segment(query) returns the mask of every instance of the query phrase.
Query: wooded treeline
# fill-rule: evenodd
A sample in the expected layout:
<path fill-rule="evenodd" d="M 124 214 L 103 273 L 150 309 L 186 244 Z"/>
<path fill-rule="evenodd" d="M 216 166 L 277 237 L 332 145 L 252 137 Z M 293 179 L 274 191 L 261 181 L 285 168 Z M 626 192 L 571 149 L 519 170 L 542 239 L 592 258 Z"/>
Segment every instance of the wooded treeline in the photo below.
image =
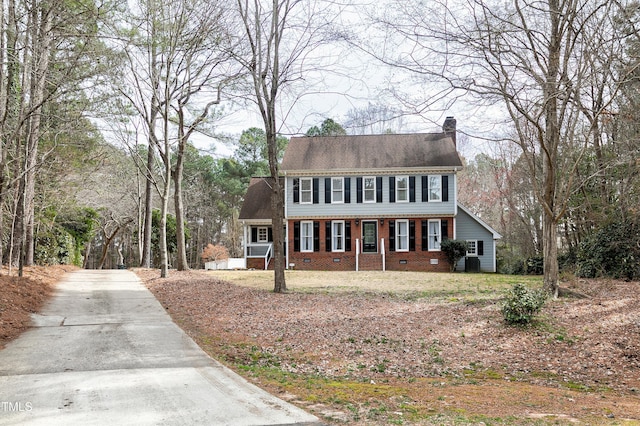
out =
<path fill-rule="evenodd" d="M 126 2 L 67 0 L 0 0 L 0 237 L 0 258 L 11 267 L 41 263 L 73 262 L 89 268 L 147 266 L 182 269 L 201 266 L 200 251 L 209 244 L 223 244 L 232 256 L 241 256 L 241 228 L 237 216 L 250 176 L 275 174 L 287 139 L 279 134 L 288 111 L 278 102 L 284 92 L 290 101 L 319 90 L 307 73 L 334 73 L 323 49 L 331 43 L 349 46 L 390 69 L 408 84 L 407 73 L 421 89 L 405 91 L 390 76 L 385 98 L 316 124 L 306 134 L 411 132 L 404 117 L 440 109 L 449 113 L 455 100 L 464 99 L 480 113 L 500 104 L 506 117 L 497 121 L 492 151 L 466 159 L 468 168 L 459 176 L 459 199 L 503 234 L 499 265 L 504 272 L 545 272 L 545 282 L 554 287 L 558 275 L 549 259 L 561 258 L 560 265 L 584 275 L 605 274 L 607 261 L 622 268 L 613 275 L 638 277 L 640 177 L 639 108 L 639 5 L 635 1 L 563 0 L 496 2 L 433 2 L 429 8 L 392 0 L 362 16 L 368 36 L 365 40 L 335 19 L 340 11 L 333 2 L 289 0 L 271 1 L 142 0 Z M 240 136 L 221 133 L 218 123 L 230 110 L 256 108 L 264 121 L 263 129 L 248 127 Z M 230 145 L 233 153 L 226 156 L 202 149 L 203 140 Z M 459 117 L 460 140 L 475 132 Z M 354 78 L 352 72 L 340 74 L 343 79 Z M 584 256 L 598 252 L 599 261 Z"/>

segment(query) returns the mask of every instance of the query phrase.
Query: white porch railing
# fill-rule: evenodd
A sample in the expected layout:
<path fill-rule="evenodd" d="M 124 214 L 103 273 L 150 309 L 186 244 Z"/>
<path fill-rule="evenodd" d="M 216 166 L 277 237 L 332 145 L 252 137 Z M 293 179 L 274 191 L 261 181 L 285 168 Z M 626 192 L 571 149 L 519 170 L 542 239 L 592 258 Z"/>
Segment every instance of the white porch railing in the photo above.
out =
<path fill-rule="evenodd" d="M 273 250 L 272 248 L 273 244 L 271 243 L 252 243 L 247 246 L 247 258 L 264 258 L 264 269 L 267 270 L 270 261 L 272 256 Z"/>

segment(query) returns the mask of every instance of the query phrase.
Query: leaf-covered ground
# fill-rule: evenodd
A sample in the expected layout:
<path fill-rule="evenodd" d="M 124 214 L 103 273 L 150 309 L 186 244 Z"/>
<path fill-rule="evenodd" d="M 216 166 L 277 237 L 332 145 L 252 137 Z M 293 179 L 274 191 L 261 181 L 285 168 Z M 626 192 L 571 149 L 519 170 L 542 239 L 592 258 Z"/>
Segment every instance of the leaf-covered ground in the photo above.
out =
<path fill-rule="evenodd" d="M 18 277 L 16 267 L 12 270 L 10 276 L 7 268 L 2 270 L 0 276 L 0 349 L 30 326 L 31 313 L 38 312 L 51 295 L 55 284 L 66 272 L 76 268 L 69 266 L 59 266 L 41 267 L 35 266 L 25 268 L 23 277 Z"/>
<path fill-rule="evenodd" d="M 176 321 L 212 355 L 270 391 L 301 406 L 331 422 L 355 424 L 450 424 L 482 423 L 533 424 L 581 421 L 591 424 L 638 424 L 640 413 L 640 283 L 605 280 L 581 280 L 568 284 L 573 290 L 589 297 L 564 299 L 548 302 L 535 325 L 523 328 L 505 326 L 496 297 L 432 297 L 423 292 L 365 291 L 303 291 L 280 295 L 261 289 L 239 286 L 199 272 L 172 272 L 168 279 L 159 279 L 158 271 L 140 270 L 136 271 Z"/>

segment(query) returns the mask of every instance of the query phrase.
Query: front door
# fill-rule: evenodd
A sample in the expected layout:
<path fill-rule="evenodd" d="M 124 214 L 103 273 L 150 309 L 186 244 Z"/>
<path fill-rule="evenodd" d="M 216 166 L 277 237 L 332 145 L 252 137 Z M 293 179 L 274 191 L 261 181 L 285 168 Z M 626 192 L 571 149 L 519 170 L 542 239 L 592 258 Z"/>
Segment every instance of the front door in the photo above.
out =
<path fill-rule="evenodd" d="M 362 231 L 363 253 L 377 253 L 377 221 L 370 221 L 366 222 L 363 222 Z"/>

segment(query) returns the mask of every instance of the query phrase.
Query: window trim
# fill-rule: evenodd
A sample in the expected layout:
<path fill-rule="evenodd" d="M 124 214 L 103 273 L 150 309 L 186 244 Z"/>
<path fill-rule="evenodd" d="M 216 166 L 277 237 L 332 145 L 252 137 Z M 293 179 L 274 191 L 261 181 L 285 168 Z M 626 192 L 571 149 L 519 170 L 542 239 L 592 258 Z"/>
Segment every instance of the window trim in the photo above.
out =
<path fill-rule="evenodd" d="M 377 178 L 374 176 L 364 176 L 363 178 L 362 191 L 362 195 L 363 203 L 376 203 L 377 201 Z M 373 188 L 371 189 L 367 189 L 366 186 L 366 181 L 368 180 L 372 180 L 373 182 Z M 372 192 L 372 199 L 368 201 L 366 196 L 367 192 Z"/>
<path fill-rule="evenodd" d="M 345 181 L 344 177 L 331 177 L 331 204 L 344 204 L 345 200 Z M 341 182 L 341 187 L 339 191 L 334 188 L 334 184 L 337 180 Z M 341 195 L 339 200 L 335 200 L 335 195 L 337 194 Z"/>
<path fill-rule="evenodd" d="M 336 221 L 331 221 L 331 252 L 346 252 L 346 226 L 344 220 L 338 220 Z M 341 233 L 337 233 L 335 228 L 337 225 L 341 225 Z M 337 249 L 337 243 L 340 242 L 342 249 Z"/>
<path fill-rule="evenodd" d="M 304 177 L 300 178 L 299 185 L 299 203 L 302 204 L 313 204 L 313 178 Z M 308 182 L 309 184 L 309 189 L 303 189 L 303 182 Z M 303 193 L 304 194 L 308 194 L 309 200 L 310 201 L 304 201 Z"/>
<path fill-rule="evenodd" d="M 314 221 L 300 221 L 300 252 L 307 253 L 314 252 Z M 308 229 L 310 233 L 309 235 L 304 234 L 305 229 Z M 309 242 L 308 247 L 311 247 L 305 249 L 305 240 L 308 244 Z"/>
<path fill-rule="evenodd" d="M 467 246 L 466 256 L 473 257 L 478 257 L 478 240 L 466 240 Z M 469 249 L 469 245 L 473 243 L 473 249 L 471 252 Z"/>
<path fill-rule="evenodd" d="M 442 197 L 442 175 L 427 175 L 427 184 L 428 202 L 442 202 L 443 198 Z M 438 192 L 438 198 L 432 198 L 432 177 L 438 184 L 438 188 L 437 186 Z"/>
<path fill-rule="evenodd" d="M 409 221 L 408 219 L 400 219 L 395 221 L 395 252 L 409 252 L 409 242 L 410 238 Z M 401 236 L 401 224 L 405 225 L 406 234 Z M 404 241 L 404 244 L 401 242 Z M 402 246 L 403 248 L 399 248 Z"/>
<path fill-rule="evenodd" d="M 402 203 L 406 203 L 410 202 L 410 184 L 408 175 L 404 175 L 400 176 L 395 176 L 395 202 Z M 404 190 L 406 195 L 406 199 L 401 199 L 399 196 L 401 190 L 398 182 L 404 181 L 406 182 L 406 186 Z"/>
<path fill-rule="evenodd" d="M 269 239 L 268 236 L 269 236 L 268 227 L 257 227 L 257 243 L 267 243 Z M 264 232 L 264 235 L 261 234 Z"/>
<path fill-rule="evenodd" d="M 427 224 L 428 240 L 428 251 L 441 251 L 441 247 L 440 245 L 442 241 L 441 230 L 441 219 L 429 219 Z M 432 226 L 431 225 L 432 223 L 438 225 L 435 227 L 436 233 L 434 234 L 431 233 Z M 436 237 L 433 243 L 437 243 L 437 249 L 432 243 L 432 237 Z"/>

